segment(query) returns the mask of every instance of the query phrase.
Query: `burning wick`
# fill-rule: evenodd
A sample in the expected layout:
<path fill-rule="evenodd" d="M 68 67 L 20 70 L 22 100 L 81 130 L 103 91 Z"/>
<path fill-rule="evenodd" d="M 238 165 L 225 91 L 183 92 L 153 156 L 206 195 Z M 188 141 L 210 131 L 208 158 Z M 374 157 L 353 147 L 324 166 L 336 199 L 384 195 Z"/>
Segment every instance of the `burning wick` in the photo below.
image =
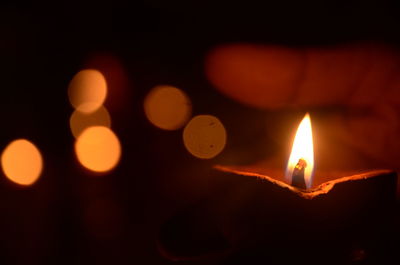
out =
<path fill-rule="evenodd" d="M 293 171 L 292 177 L 292 181 L 291 185 L 297 187 L 297 188 L 306 189 L 306 185 L 304 175 L 305 168 L 307 167 L 307 161 L 302 158 L 300 158 Z"/>
<path fill-rule="evenodd" d="M 285 176 L 287 183 L 291 183 L 291 185 L 300 189 L 310 189 L 312 186 L 312 181 L 314 165 L 314 157 L 313 144 L 311 122 L 308 112 L 300 123 L 293 141 L 292 151 L 289 158 L 286 171 Z"/>

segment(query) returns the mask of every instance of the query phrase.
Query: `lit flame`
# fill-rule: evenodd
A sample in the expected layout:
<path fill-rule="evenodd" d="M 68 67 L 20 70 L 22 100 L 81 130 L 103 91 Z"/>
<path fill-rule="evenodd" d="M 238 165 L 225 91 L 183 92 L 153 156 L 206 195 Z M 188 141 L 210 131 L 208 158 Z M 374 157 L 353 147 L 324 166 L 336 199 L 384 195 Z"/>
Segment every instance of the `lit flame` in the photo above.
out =
<path fill-rule="evenodd" d="M 309 114 L 307 113 L 301 122 L 299 126 L 294 140 L 291 154 L 288 163 L 286 173 L 286 180 L 290 183 L 292 183 L 292 178 L 293 172 L 300 159 L 305 160 L 306 164 L 304 171 L 304 177 L 305 183 L 307 188 L 311 188 L 313 180 L 314 156 L 313 146 L 312 131 L 311 122 Z"/>

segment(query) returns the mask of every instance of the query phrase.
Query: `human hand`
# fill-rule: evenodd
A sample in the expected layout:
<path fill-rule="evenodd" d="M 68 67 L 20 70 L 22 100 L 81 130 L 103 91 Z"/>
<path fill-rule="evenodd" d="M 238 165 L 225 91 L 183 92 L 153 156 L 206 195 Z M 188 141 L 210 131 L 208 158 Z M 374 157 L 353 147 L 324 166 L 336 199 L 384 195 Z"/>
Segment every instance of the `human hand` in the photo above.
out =
<path fill-rule="evenodd" d="M 348 156 L 344 158 L 343 153 L 351 153 L 352 158 L 359 156 L 357 163 L 350 165 L 356 167 L 363 166 L 370 167 L 373 160 L 373 166 L 400 169 L 400 156 L 397 151 L 400 146 L 400 77 L 400 53 L 391 47 L 367 44 L 342 46 L 325 48 L 287 48 L 275 46 L 238 44 L 219 47 L 210 52 L 206 60 L 206 73 L 209 80 L 219 91 L 238 102 L 252 107 L 275 111 L 291 109 L 324 109 L 332 107 L 337 110 L 327 117 L 320 127 L 332 137 L 348 146 L 348 150 L 340 150 L 342 154 L 337 156 L 337 160 L 348 162 Z M 196 257 L 205 253 L 222 252 L 228 244 L 216 226 L 227 227 L 233 215 L 226 212 L 229 207 L 241 208 L 238 212 L 242 213 L 250 204 L 237 204 L 244 198 L 254 197 L 256 187 L 249 188 L 251 195 L 240 194 L 246 189 L 241 185 L 233 189 L 227 187 L 223 193 L 185 211 L 173 218 L 165 227 L 162 240 L 174 244 L 173 250 Z M 214 221 L 215 216 L 225 216 L 223 221 Z M 227 234 L 241 234 L 236 228 Z M 329 146 L 334 149 L 336 144 Z"/>
<path fill-rule="evenodd" d="M 219 91 L 241 103 L 254 107 L 270 110 L 282 110 L 290 108 L 313 109 L 335 107 L 340 110 L 325 120 L 323 127 L 339 141 L 347 144 L 349 148 L 357 150 L 364 156 L 374 161 L 374 165 L 400 170 L 400 136 L 400 53 L 391 47 L 378 45 L 365 44 L 320 48 L 288 48 L 284 47 L 241 44 L 222 46 L 211 51 L 206 61 L 206 70 L 207 76 L 211 82 Z"/>

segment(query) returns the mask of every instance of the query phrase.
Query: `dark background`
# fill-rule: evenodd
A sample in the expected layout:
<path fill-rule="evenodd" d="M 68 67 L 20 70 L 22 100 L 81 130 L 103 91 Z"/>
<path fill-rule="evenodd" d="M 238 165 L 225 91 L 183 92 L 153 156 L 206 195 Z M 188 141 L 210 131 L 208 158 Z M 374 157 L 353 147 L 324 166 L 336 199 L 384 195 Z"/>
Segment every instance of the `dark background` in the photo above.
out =
<path fill-rule="evenodd" d="M 388 1 L 265 1 L 261 4 L 254 1 L 246 1 L 235 4 L 230 1 L 193 3 L 189 1 L 154 1 L 133 1 L 129 4 L 72 1 L 18 5 L 3 2 L 0 7 L 0 112 L 1 118 L 0 147 L 4 148 L 11 140 L 22 137 L 32 140 L 40 149 L 44 157 L 45 168 L 40 180 L 31 187 L 23 189 L 12 184 L 2 176 L 0 180 L 0 264 L 171 264 L 158 254 L 155 242 L 160 225 L 181 208 L 202 196 L 211 184 L 206 174 L 211 165 L 222 162 L 237 163 L 234 153 L 245 152 L 249 162 L 272 151 L 256 149 L 261 141 L 265 141 L 262 119 L 272 114 L 242 106 L 219 94 L 204 77 L 203 58 L 209 50 L 219 44 L 234 42 L 244 42 L 293 45 L 320 45 L 364 41 L 384 42 L 397 46 L 400 40 L 399 4 Z M 119 166 L 110 174 L 100 177 L 92 176 L 77 164 L 73 151 L 74 139 L 69 129 L 69 118 L 72 111 L 67 95 L 68 83 L 74 75 L 96 56 L 109 58 L 122 69 L 124 92 L 123 101 L 107 102 L 112 118 L 112 127 L 119 136 L 123 147 L 123 154 Z M 169 132 L 158 130 L 146 121 L 142 108 L 143 97 L 156 84 L 172 84 L 182 89 L 192 98 L 193 114 L 213 114 L 221 119 L 228 131 L 228 144 L 224 152 L 214 159 L 206 161 L 196 159 L 185 151 L 181 138 L 181 131 Z"/>

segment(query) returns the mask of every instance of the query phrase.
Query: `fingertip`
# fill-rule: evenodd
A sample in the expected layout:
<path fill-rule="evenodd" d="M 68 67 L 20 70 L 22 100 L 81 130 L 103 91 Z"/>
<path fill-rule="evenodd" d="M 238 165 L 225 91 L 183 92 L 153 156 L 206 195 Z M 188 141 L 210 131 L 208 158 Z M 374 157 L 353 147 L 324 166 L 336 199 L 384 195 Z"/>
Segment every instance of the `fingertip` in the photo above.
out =
<path fill-rule="evenodd" d="M 284 47 L 243 44 L 231 44 L 217 47 L 210 51 L 206 57 L 205 66 L 206 75 L 209 81 L 222 93 L 240 102 L 254 107 L 271 109 L 286 106 L 291 100 L 301 80 L 304 73 L 305 54 L 303 50 Z"/>

